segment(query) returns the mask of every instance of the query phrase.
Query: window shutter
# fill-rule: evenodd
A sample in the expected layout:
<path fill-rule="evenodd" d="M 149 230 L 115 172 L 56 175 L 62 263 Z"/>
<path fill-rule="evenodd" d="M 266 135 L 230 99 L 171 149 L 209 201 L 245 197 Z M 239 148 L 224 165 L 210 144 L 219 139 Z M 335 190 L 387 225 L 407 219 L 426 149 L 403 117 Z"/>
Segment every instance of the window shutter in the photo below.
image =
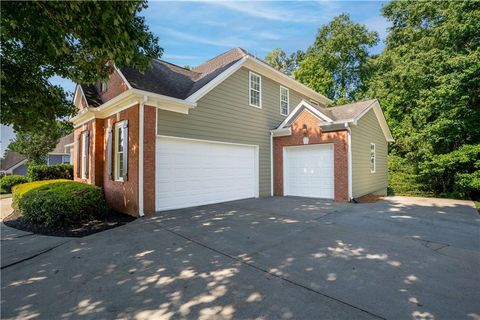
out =
<path fill-rule="evenodd" d="M 124 160 L 123 165 L 124 179 L 125 181 L 128 180 L 128 157 L 129 153 L 128 142 L 128 120 L 125 120 L 124 124 L 123 125 L 123 130 L 124 152 Z"/>
<path fill-rule="evenodd" d="M 89 131 L 86 131 L 86 136 L 85 141 L 86 144 L 85 149 L 86 159 L 85 164 L 86 162 L 85 169 L 85 174 L 86 178 L 89 178 L 89 164 L 90 160 L 89 147 Z"/>
<path fill-rule="evenodd" d="M 80 133 L 77 139 L 77 154 L 76 169 L 76 173 L 78 178 L 82 177 L 81 176 L 81 163 L 82 165 L 81 156 L 81 135 Z"/>
<path fill-rule="evenodd" d="M 108 127 L 107 130 L 107 146 L 106 151 L 107 155 L 107 168 L 108 178 L 111 180 L 113 180 L 112 169 L 112 152 L 113 154 L 112 146 L 113 148 L 112 141 L 112 127 Z"/>

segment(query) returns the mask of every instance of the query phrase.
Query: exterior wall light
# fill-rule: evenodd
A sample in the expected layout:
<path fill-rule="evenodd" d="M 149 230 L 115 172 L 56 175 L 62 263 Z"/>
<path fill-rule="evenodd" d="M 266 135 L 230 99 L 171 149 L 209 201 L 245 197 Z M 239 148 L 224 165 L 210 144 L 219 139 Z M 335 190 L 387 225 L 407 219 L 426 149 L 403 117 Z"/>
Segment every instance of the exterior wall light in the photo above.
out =
<path fill-rule="evenodd" d="M 309 143 L 308 130 L 308 128 L 306 124 L 304 124 L 303 127 L 303 144 L 305 144 L 305 145 Z"/>

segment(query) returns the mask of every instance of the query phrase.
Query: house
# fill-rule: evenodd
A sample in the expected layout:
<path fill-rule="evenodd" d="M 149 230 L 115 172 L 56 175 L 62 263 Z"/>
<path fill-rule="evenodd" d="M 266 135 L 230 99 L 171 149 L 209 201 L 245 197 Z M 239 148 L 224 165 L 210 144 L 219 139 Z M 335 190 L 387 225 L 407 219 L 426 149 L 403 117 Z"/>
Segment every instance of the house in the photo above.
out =
<path fill-rule="evenodd" d="M 0 175 L 26 175 L 27 171 L 27 164 L 26 166 L 27 159 L 22 155 L 16 152 L 8 150 L 0 161 Z M 49 153 L 47 159 L 47 165 L 53 165 L 62 163 L 66 163 L 73 164 L 71 157 L 71 153 L 73 152 L 73 133 L 60 139 L 54 150 Z"/>
<path fill-rule="evenodd" d="M 74 179 L 103 187 L 108 204 L 116 210 L 133 215 L 253 197 L 292 195 L 333 199 L 337 201 L 347 201 L 371 193 L 385 194 L 387 186 L 387 149 L 392 137 L 378 101 L 372 100 L 329 108 L 329 99 L 271 67 L 242 49 L 234 48 L 190 70 L 159 60 L 153 60 L 144 74 L 128 67 L 116 69 L 109 79 L 92 85 L 77 85 L 73 102 L 80 111 L 72 120 L 74 127 Z"/>

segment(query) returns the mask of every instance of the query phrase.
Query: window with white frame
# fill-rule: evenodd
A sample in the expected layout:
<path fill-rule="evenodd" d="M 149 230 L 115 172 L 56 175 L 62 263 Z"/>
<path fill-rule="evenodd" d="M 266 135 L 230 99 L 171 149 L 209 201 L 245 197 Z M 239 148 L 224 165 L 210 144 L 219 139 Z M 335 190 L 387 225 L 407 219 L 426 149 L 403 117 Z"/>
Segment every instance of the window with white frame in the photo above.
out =
<path fill-rule="evenodd" d="M 250 72 L 249 75 L 249 104 L 252 106 L 256 107 L 261 108 L 262 104 L 261 93 L 261 77 L 257 74 Z"/>
<path fill-rule="evenodd" d="M 286 116 L 289 112 L 289 89 L 282 86 L 280 86 L 280 108 L 281 114 Z"/>
<path fill-rule="evenodd" d="M 101 91 L 102 93 L 108 90 L 109 82 L 108 80 L 102 80 L 101 83 Z"/>
<path fill-rule="evenodd" d="M 114 155 L 115 153 L 114 162 L 114 176 L 116 181 L 122 181 L 126 180 L 127 175 L 127 171 L 128 141 L 128 127 L 126 121 L 122 121 L 115 124 L 115 142 Z"/>
<path fill-rule="evenodd" d="M 88 147 L 89 142 L 88 131 L 86 131 L 82 133 L 82 144 L 81 152 L 82 150 L 81 157 L 81 169 L 82 167 L 81 175 L 82 179 L 87 179 L 88 175 L 87 163 L 88 163 Z"/>
<path fill-rule="evenodd" d="M 372 143 L 370 145 L 370 169 L 371 173 L 375 173 L 376 171 L 376 154 L 375 145 L 376 144 Z"/>

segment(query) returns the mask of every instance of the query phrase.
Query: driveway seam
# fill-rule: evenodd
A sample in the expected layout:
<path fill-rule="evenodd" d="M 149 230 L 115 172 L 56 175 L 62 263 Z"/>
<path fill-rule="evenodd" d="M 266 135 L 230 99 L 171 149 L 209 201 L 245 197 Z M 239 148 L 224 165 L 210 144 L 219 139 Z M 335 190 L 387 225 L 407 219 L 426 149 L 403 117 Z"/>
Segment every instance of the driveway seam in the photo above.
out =
<path fill-rule="evenodd" d="M 365 313 L 371 316 L 379 319 L 386 320 L 386 318 L 351 304 L 347 302 L 329 295 L 321 292 L 299 283 L 271 272 L 256 265 L 249 263 L 229 254 L 209 246 L 203 243 L 188 237 L 165 226 L 160 224 L 159 227 L 168 232 L 210 250 L 236 261 L 242 264 L 262 272 L 276 278 L 280 279 L 289 283 L 293 285 L 314 293 L 347 306 Z"/>
<path fill-rule="evenodd" d="M 10 267 L 21 263 L 35 258 L 45 253 L 49 252 L 62 245 L 72 240 L 68 240 L 66 241 L 61 243 L 57 245 L 46 249 L 33 255 L 22 259 L 12 263 L 0 267 L 0 270 L 3 270 Z"/>

